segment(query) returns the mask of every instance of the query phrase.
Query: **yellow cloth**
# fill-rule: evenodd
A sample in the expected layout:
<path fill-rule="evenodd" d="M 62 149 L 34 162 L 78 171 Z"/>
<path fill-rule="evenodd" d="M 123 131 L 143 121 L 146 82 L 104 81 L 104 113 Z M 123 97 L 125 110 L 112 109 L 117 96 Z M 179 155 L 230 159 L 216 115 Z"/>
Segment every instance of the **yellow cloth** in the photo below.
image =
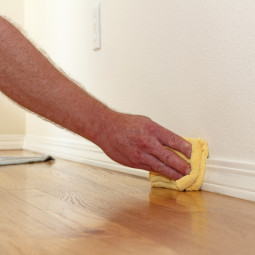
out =
<path fill-rule="evenodd" d="M 176 181 L 169 178 L 165 176 L 152 172 L 150 172 L 149 177 L 152 187 L 160 187 L 178 190 L 179 191 L 185 191 L 183 190 L 189 191 L 200 190 L 202 184 L 205 171 L 206 159 L 208 156 L 208 146 L 206 141 L 201 139 L 189 138 L 183 138 L 188 141 L 192 144 L 192 149 L 191 160 L 187 159 L 184 155 L 177 151 L 173 150 L 175 152 L 181 157 L 191 164 L 191 171 L 189 175 L 187 175 Z"/>

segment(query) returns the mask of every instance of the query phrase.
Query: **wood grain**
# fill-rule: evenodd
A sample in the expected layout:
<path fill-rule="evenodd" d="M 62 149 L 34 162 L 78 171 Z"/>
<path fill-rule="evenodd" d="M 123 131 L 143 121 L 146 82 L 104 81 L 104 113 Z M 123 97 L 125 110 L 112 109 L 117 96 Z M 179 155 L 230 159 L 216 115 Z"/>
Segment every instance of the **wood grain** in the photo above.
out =
<path fill-rule="evenodd" d="M 0 255 L 33 254 L 69 254 L 195 254 L 254 254 L 255 246 L 255 203 L 210 193 L 206 192 L 180 192 L 164 189 L 150 188 L 150 183 L 145 179 L 114 172 L 73 162 L 58 159 L 53 163 L 48 162 L 44 163 L 1 167 L 0 172 Z M 23 151 L 0 151 L 0 155 L 17 156 L 25 156 L 36 155 L 35 153 Z"/>

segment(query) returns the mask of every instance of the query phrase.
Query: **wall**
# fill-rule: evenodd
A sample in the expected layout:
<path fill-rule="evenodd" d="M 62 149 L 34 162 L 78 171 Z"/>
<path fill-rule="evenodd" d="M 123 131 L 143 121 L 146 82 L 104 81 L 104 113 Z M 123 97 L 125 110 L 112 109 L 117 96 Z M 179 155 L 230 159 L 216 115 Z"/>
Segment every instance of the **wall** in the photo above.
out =
<path fill-rule="evenodd" d="M 30 36 L 38 42 L 54 60 L 59 65 L 70 75 L 81 83 L 96 96 L 115 109 L 126 112 L 145 114 L 170 129 L 184 136 L 203 137 L 210 143 L 211 157 L 253 161 L 255 129 L 254 87 L 255 71 L 254 17 L 255 5 L 254 1 L 169 1 L 158 1 L 112 0 L 102 1 L 102 50 L 95 52 L 92 49 L 91 12 L 93 1 L 71 0 L 38 1 L 26 0 L 26 28 Z M 29 123 L 32 132 L 41 134 L 41 129 L 34 123 Z"/>
<path fill-rule="evenodd" d="M 0 113 L 1 119 L 0 132 L 0 136 L 22 135 L 26 134 L 25 133 L 25 112 L 18 106 L 12 102 L 4 95 L 0 94 Z M 22 28 L 24 24 L 24 0 L 0 0 L 0 15 L 4 16 L 13 22 L 18 26 Z"/>
<path fill-rule="evenodd" d="M 26 29 L 29 34 L 65 72 L 78 81 L 91 93 L 118 111 L 147 115 L 159 123 L 183 136 L 206 138 L 210 147 L 210 159 L 223 167 L 223 162 L 230 162 L 230 169 L 235 166 L 235 161 L 240 162 L 239 167 L 249 165 L 249 173 L 254 179 L 255 127 L 255 86 L 255 29 L 255 2 L 251 0 L 233 1 L 221 0 L 209 1 L 197 0 L 191 1 L 157 0 L 104 0 L 101 7 L 102 17 L 102 50 L 92 51 L 92 8 L 95 1 L 71 0 L 26 0 Z M 29 115 L 28 120 L 28 136 L 51 138 L 69 141 L 84 142 L 79 138 L 43 122 Z M 222 178 L 219 173 L 215 178 Z"/>

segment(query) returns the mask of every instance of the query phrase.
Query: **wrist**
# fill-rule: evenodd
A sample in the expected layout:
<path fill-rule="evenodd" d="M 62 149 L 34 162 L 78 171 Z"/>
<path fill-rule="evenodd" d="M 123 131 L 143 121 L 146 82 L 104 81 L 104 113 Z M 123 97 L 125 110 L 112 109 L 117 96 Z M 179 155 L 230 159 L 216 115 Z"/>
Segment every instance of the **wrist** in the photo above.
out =
<path fill-rule="evenodd" d="M 97 145 L 102 148 L 103 146 L 107 141 L 110 135 L 114 133 L 114 129 L 115 127 L 114 122 L 115 124 L 119 114 L 119 113 L 115 111 L 114 111 L 106 106 L 103 106 L 98 115 L 96 121 L 95 119 L 96 124 L 95 133 L 93 139 L 90 140 Z"/>

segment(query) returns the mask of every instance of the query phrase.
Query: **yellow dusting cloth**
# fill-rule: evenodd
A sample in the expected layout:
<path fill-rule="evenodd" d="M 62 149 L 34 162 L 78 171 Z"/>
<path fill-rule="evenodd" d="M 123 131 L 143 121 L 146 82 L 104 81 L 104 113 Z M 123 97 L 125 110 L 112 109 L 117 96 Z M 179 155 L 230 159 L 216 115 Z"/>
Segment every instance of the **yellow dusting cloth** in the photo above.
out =
<path fill-rule="evenodd" d="M 189 175 L 187 175 L 176 181 L 169 178 L 165 176 L 152 172 L 150 172 L 149 178 L 151 182 L 151 187 L 160 187 L 178 190 L 179 191 L 185 191 L 183 190 L 189 191 L 200 190 L 202 184 L 205 171 L 206 158 L 208 157 L 208 146 L 206 141 L 201 139 L 189 138 L 183 138 L 192 144 L 192 149 L 191 160 L 187 159 L 184 155 L 177 151 L 173 150 L 175 152 L 181 157 L 191 164 L 191 171 Z"/>

